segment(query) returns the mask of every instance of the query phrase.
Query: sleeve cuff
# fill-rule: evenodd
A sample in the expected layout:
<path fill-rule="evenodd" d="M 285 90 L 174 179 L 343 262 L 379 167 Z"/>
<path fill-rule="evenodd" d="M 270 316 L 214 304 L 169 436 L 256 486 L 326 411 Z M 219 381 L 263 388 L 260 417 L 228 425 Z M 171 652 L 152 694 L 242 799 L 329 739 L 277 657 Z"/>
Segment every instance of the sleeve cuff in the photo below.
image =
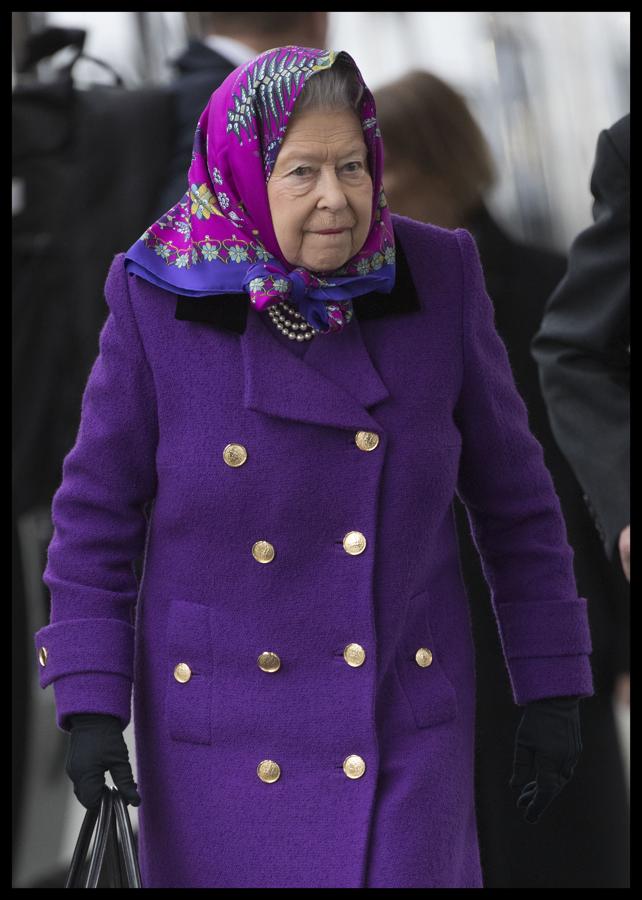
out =
<path fill-rule="evenodd" d="M 42 688 L 66 676 L 99 673 L 117 675 L 123 680 L 133 681 L 133 666 L 135 629 L 130 623 L 113 619 L 79 619 L 61 621 L 46 626 L 35 633 L 36 658 L 39 671 L 39 681 Z"/>
<path fill-rule="evenodd" d="M 99 713 L 112 715 L 121 719 L 123 731 L 130 722 L 131 712 L 132 682 L 121 675 L 101 673 L 81 673 L 58 678 L 53 684 L 56 712 L 56 723 L 59 729 L 66 732 L 70 731 L 68 716 L 79 713 Z"/>
<path fill-rule="evenodd" d="M 589 625 L 587 600 L 581 597 L 568 601 L 515 602 L 498 605 L 497 616 L 505 655 L 508 661 L 517 659 L 565 656 L 576 656 L 593 652 Z"/>
<path fill-rule="evenodd" d="M 553 697 L 576 695 L 582 697 L 592 696 L 594 692 L 592 672 L 588 655 L 530 658 L 509 659 L 508 666 L 513 696 L 516 704 L 523 705 L 535 700 Z"/>
<path fill-rule="evenodd" d="M 587 602 L 584 597 L 565 601 L 515 602 L 498 605 L 497 617 L 514 699 L 519 706 L 535 700 L 550 697 L 576 695 L 585 697 L 594 695 L 593 677 L 589 658 L 592 651 Z"/>

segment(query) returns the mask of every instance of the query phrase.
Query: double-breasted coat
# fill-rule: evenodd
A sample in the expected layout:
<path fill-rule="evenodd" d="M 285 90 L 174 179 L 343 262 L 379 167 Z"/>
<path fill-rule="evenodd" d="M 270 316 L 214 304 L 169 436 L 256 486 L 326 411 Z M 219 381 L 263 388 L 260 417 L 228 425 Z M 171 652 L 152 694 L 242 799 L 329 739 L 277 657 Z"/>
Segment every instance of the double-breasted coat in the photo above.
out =
<path fill-rule="evenodd" d="M 489 584 L 515 702 L 593 691 L 586 600 L 578 596 L 559 502 L 497 331 L 475 244 L 466 230 L 452 232 L 393 215 L 398 257 L 393 294 L 357 297 L 354 320 L 338 334 L 316 336 L 302 356 L 290 351 L 243 295 L 187 301 L 125 272 L 123 254 L 115 257 L 105 285 L 109 314 L 84 395 L 80 429 L 53 503 L 54 530 L 44 577 L 52 598 L 51 622 L 34 636 L 42 686 L 53 682 L 59 728 L 73 712 L 108 712 L 129 723 L 132 688 L 139 792 L 139 851 L 144 887 L 482 887 L 473 790 L 475 670 L 468 601 L 460 570 L 453 510 L 455 492 L 465 504 Z M 143 553 L 140 581 L 131 562 Z"/>

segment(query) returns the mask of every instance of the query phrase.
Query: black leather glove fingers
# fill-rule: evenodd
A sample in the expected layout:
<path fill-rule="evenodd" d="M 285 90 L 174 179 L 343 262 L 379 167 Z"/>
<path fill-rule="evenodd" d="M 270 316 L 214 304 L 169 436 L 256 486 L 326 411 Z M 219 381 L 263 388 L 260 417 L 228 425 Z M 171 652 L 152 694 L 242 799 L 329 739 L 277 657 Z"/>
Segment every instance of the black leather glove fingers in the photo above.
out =
<path fill-rule="evenodd" d="M 535 701 L 527 705 L 517 731 L 513 771 L 510 786 L 521 790 L 517 803 L 518 808 L 525 808 L 525 821 L 534 825 L 549 805 L 571 778 L 582 749 L 579 715 L 579 699 L 575 697 L 561 697 Z"/>
<path fill-rule="evenodd" d="M 101 795 L 105 785 L 104 772 L 109 771 L 115 784 L 126 803 L 137 806 L 141 803 L 129 760 L 129 753 L 122 731 L 122 724 L 116 716 L 97 714 L 77 714 L 70 717 L 71 732 L 66 763 L 66 773 L 73 783 L 75 795 L 81 804 L 87 808 L 94 807 L 100 803 Z"/>

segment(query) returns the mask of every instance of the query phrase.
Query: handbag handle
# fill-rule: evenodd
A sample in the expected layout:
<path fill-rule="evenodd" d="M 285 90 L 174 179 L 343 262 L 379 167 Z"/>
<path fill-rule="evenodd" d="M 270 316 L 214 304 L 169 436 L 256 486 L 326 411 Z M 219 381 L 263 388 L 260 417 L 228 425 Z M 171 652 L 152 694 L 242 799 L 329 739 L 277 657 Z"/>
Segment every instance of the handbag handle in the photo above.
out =
<path fill-rule="evenodd" d="M 102 866 L 109 835 L 113 806 L 113 797 L 110 789 L 106 785 L 101 797 L 100 807 L 87 809 L 72 858 L 70 869 L 65 887 L 70 888 L 83 887 L 96 888 Z M 88 873 L 84 885 L 80 884 L 82 868 L 92 836 L 94 840 L 90 854 Z"/>
<path fill-rule="evenodd" d="M 97 888 L 105 858 L 112 887 L 141 887 L 141 880 L 131 825 L 122 796 L 118 790 L 105 785 L 99 806 L 90 808 L 86 812 L 72 858 L 65 888 Z M 94 840 L 89 855 L 89 865 L 87 875 L 82 885 L 81 874 L 92 836 Z"/>
<path fill-rule="evenodd" d="M 117 789 L 113 789 L 113 808 L 116 836 L 120 846 L 119 861 L 123 863 L 124 871 L 123 875 L 124 887 L 135 888 L 142 888 L 139 866 L 131 823 L 126 809 L 126 805 L 121 793 Z"/>
<path fill-rule="evenodd" d="M 120 88 L 124 88 L 124 81 L 111 65 L 105 61 L 83 52 L 87 32 L 84 29 L 54 26 L 50 26 L 26 38 L 24 56 L 18 67 L 18 73 L 23 74 L 31 70 L 40 62 L 67 47 L 74 47 L 75 53 L 71 61 L 59 70 L 61 79 L 72 83 L 72 71 L 78 59 L 85 59 L 93 62 L 109 72 L 113 76 L 115 85 Z"/>

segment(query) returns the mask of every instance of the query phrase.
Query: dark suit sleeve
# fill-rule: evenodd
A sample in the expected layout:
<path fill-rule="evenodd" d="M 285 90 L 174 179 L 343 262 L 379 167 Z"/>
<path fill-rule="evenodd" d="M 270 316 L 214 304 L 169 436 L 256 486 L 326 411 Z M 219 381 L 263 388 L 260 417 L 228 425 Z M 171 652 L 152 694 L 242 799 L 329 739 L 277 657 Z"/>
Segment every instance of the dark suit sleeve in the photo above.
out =
<path fill-rule="evenodd" d="M 630 523 L 629 474 L 629 374 L 630 360 L 629 209 L 628 116 L 599 136 L 591 184 L 594 223 L 576 238 L 571 248 L 567 273 L 550 298 L 540 327 L 530 347 L 539 367 L 540 382 L 554 436 L 584 491 L 584 498 L 598 528 L 609 560 L 616 558 L 620 532 Z"/>

